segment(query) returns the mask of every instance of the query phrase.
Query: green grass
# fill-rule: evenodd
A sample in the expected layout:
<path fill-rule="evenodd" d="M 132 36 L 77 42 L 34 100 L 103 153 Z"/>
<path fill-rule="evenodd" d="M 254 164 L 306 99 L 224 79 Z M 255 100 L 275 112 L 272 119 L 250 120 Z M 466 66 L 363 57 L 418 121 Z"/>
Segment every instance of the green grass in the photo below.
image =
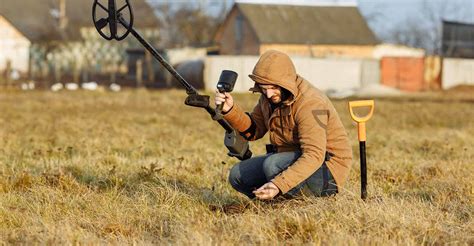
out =
<path fill-rule="evenodd" d="M 136 90 L 117 93 L 91 92 L 0 92 L 0 244 L 88 244 L 111 243 L 143 244 L 160 243 L 187 244 L 260 244 L 271 245 L 276 243 L 355 244 L 443 244 L 474 245 L 473 203 L 474 157 L 474 96 L 462 93 L 462 101 L 453 93 L 436 93 L 416 98 L 377 99 L 375 114 L 367 125 L 368 135 L 367 145 L 369 186 L 369 200 L 363 203 L 359 198 L 358 144 L 356 126 L 352 123 L 344 100 L 334 102 L 350 137 L 354 152 L 354 166 L 345 189 L 334 198 L 306 198 L 268 203 L 250 202 L 231 188 L 227 181 L 228 171 L 237 160 L 226 156 L 227 151 L 223 144 L 223 130 L 204 110 L 184 106 L 185 91 L 154 91 Z M 236 101 L 249 111 L 257 99 L 255 94 L 236 95 Z M 248 208 L 239 213 L 225 212 L 223 205 L 242 202 Z M 266 138 L 250 144 L 255 155 L 264 153 Z"/>

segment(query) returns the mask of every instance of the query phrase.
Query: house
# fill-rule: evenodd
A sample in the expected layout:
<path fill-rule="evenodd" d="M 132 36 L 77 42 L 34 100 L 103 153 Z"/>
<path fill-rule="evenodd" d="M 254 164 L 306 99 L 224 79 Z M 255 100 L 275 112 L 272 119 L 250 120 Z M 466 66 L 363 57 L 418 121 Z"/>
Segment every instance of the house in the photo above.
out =
<path fill-rule="evenodd" d="M 4 70 L 8 60 L 15 69 L 36 74 L 50 74 L 54 69 L 62 71 L 75 70 L 78 75 L 78 69 L 88 62 L 90 66 L 106 67 L 101 62 L 108 62 L 112 59 L 122 59 L 125 52 L 120 50 L 126 45 L 106 41 L 101 38 L 95 29 L 92 18 L 92 1 L 74 0 L 2 0 L 0 7 L 0 42 L 2 45 L 0 51 L 0 70 Z M 145 37 L 158 37 L 158 30 L 160 24 L 152 9 L 145 0 L 135 0 L 131 3 L 135 18 L 134 27 L 142 32 Z M 100 17 L 107 16 L 106 12 L 99 9 Z M 118 4 L 123 1 L 117 1 Z"/>
<path fill-rule="evenodd" d="M 30 40 L 26 37 L 16 28 L 7 20 L 0 15 L 0 71 L 6 70 L 7 67 L 15 69 L 22 73 L 26 73 L 28 70 L 29 49 L 31 44 Z"/>
<path fill-rule="evenodd" d="M 442 89 L 449 89 L 457 86 L 464 85 L 474 86 L 474 23 L 459 22 L 443 20 L 442 25 L 442 40 L 441 51 L 443 59 L 442 60 Z"/>
<path fill-rule="evenodd" d="M 216 33 L 214 41 L 219 45 L 219 55 L 258 55 L 270 49 L 276 49 L 288 53 L 289 55 L 317 57 L 355 57 L 360 58 L 371 57 L 378 41 L 356 6 L 306 6 L 266 4 L 252 4 L 236 3 L 229 12 L 225 20 Z"/>
<path fill-rule="evenodd" d="M 441 48 L 443 57 L 458 58 L 474 58 L 474 24 L 467 23 L 463 23 L 451 21 L 443 20 L 442 25 L 442 43 Z"/>
<path fill-rule="evenodd" d="M 81 40 L 81 28 L 94 28 L 92 17 L 92 1 L 62 0 L 39 1 L 37 0 L 2 0 L 0 7 L 0 15 L 7 20 L 27 38 L 32 42 L 71 41 Z M 141 19 L 135 22 L 135 28 L 153 27 L 157 28 L 159 23 L 151 8 L 145 0 L 134 0 L 132 4 L 134 15 Z"/>

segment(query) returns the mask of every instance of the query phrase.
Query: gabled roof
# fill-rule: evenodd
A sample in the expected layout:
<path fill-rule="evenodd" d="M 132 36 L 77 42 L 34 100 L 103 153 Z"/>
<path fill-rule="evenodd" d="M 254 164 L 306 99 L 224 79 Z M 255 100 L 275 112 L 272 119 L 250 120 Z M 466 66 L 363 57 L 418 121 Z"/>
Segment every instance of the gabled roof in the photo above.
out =
<path fill-rule="evenodd" d="M 37 42 L 68 39 L 69 40 L 78 40 L 81 38 L 80 27 L 94 27 L 92 19 L 92 0 L 66 0 L 66 16 L 69 21 L 63 33 L 59 30 L 58 20 L 50 13 L 54 9 L 58 9 L 58 4 L 59 0 L 1 0 L 0 9 L 0 15 L 6 19 L 26 37 L 31 41 Z M 145 0 L 130 0 L 135 18 L 134 26 L 138 28 L 148 27 L 159 28 L 159 22 L 152 9 Z M 107 1 L 101 0 L 100 2 L 107 7 Z"/>
<path fill-rule="evenodd" d="M 259 4 L 248 4 L 236 3 L 233 8 L 238 8 L 253 28 L 257 36 L 261 43 L 302 44 L 333 44 L 356 45 L 373 45 L 378 43 L 377 39 L 374 34 L 370 29 L 356 6 L 313 6 L 291 5 Z"/>

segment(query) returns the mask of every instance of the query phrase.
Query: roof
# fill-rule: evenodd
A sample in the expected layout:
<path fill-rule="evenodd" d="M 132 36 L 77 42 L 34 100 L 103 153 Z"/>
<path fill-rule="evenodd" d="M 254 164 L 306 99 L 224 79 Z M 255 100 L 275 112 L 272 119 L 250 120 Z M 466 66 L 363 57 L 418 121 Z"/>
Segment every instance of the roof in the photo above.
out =
<path fill-rule="evenodd" d="M 373 45 L 378 43 L 377 39 L 356 6 L 313 6 L 291 5 L 261 4 L 248 4 L 236 3 L 233 8 L 238 8 L 243 15 L 252 27 L 261 43 L 302 44 L 334 44 L 357 45 Z"/>
<path fill-rule="evenodd" d="M 67 39 L 70 40 L 78 40 L 81 38 L 80 33 L 80 27 L 93 27 L 92 14 L 92 1 L 78 0 L 66 0 L 66 16 L 69 21 L 63 33 L 59 28 L 58 21 L 51 13 L 53 9 L 58 9 L 59 0 L 1 0 L 0 9 L 0 14 L 6 19 L 26 37 L 31 41 L 36 42 Z M 150 27 L 159 28 L 159 22 L 152 9 L 144 0 L 133 0 L 132 6 L 135 19 L 134 25 L 138 28 Z M 100 3 L 105 3 L 105 0 Z"/>

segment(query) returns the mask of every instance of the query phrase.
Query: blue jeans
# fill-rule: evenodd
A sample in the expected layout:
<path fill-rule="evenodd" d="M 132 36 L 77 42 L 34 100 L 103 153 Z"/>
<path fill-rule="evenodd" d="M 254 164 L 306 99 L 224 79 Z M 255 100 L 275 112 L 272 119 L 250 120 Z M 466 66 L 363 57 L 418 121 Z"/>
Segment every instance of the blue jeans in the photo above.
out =
<path fill-rule="evenodd" d="M 252 199 L 256 196 L 251 192 L 273 179 L 277 175 L 286 169 L 296 161 L 301 155 L 300 151 L 290 152 L 273 153 L 248 159 L 234 165 L 231 170 L 229 176 L 229 181 L 233 188 Z M 303 188 L 307 188 L 315 196 L 327 196 L 335 194 L 338 192 L 336 183 L 325 163 L 323 163 L 322 166 L 307 179 L 289 191 L 289 192 L 284 195 L 288 197 L 293 197 L 301 193 Z"/>

